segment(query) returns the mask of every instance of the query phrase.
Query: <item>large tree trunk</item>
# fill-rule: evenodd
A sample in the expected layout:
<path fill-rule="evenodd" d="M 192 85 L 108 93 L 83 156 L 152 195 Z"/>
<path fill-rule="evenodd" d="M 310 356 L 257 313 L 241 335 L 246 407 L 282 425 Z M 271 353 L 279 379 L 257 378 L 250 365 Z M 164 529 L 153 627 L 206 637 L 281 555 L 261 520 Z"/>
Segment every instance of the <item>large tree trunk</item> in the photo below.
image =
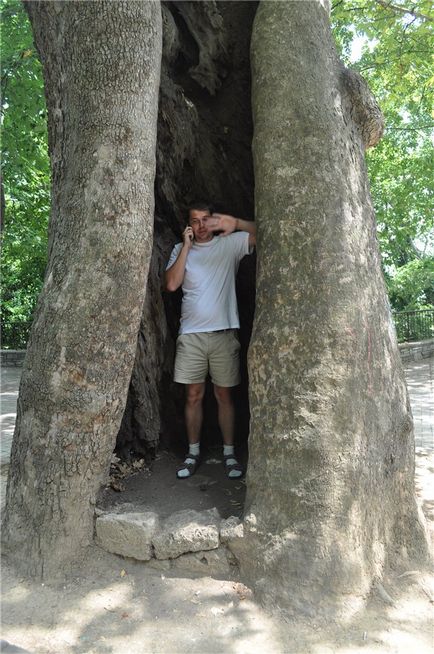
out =
<path fill-rule="evenodd" d="M 3 534 L 4 549 L 32 574 L 47 575 L 58 572 L 92 540 L 95 496 L 107 472 L 124 407 L 133 362 L 151 252 L 152 238 L 157 104 L 161 51 L 161 15 L 159 2 L 100 1 L 96 2 L 28 2 L 27 6 L 44 69 L 49 121 L 49 139 L 52 168 L 52 208 L 49 261 L 44 288 L 39 301 L 21 381 L 16 430 L 13 443 Z"/>
<path fill-rule="evenodd" d="M 356 100 L 357 85 L 340 64 L 332 42 L 327 12 L 320 2 L 262 2 L 256 15 L 252 39 L 252 66 L 256 218 L 258 229 L 258 258 L 256 312 L 249 357 L 251 424 L 244 544 L 238 546 L 243 572 L 264 599 L 275 605 L 307 611 L 347 610 L 352 596 L 360 598 L 395 556 L 425 554 L 424 530 L 418 516 L 414 492 L 414 453 L 412 421 L 404 378 L 381 271 L 374 217 L 365 169 L 362 137 L 372 144 L 376 121 L 381 133 L 381 121 L 374 117 L 367 131 L 363 122 L 374 112 Z"/>

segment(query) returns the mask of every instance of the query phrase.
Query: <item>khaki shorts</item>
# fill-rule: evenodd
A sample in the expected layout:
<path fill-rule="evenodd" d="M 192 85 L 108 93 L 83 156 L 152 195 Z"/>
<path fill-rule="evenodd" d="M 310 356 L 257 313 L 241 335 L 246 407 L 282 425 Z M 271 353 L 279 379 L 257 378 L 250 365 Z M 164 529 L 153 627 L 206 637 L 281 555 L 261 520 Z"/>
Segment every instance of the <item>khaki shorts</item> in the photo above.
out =
<path fill-rule="evenodd" d="M 239 363 L 240 344 L 237 335 L 237 330 L 231 329 L 222 331 L 185 334 L 178 336 L 176 347 L 176 353 L 174 373 L 174 381 L 183 384 L 192 384 L 204 382 L 209 372 L 213 384 L 223 387 L 231 387 L 240 384 Z"/>

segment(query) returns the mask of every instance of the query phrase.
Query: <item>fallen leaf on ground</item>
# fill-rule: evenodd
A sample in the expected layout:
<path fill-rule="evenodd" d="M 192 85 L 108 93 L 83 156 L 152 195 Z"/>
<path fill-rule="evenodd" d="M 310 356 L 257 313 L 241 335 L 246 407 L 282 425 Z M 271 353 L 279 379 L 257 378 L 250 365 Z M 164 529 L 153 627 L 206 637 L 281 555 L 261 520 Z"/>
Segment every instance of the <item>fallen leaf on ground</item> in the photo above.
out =
<path fill-rule="evenodd" d="M 114 490 L 118 492 L 124 492 L 126 489 L 124 485 L 120 482 L 119 481 L 114 479 L 110 481 L 110 487 Z"/>
<path fill-rule="evenodd" d="M 248 587 L 241 583 L 238 582 L 233 584 L 233 589 L 241 601 L 242 600 L 243 600 L 251 598 L 253 594 L 251 589 L 248 588 Z"/>

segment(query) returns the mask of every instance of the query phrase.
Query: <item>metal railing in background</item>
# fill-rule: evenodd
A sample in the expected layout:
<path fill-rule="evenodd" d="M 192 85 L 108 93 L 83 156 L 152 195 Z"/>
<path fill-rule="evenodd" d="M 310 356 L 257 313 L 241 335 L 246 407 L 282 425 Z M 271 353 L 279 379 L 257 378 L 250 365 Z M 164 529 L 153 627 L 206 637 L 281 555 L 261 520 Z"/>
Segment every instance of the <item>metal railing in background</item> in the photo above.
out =
<path fill-rule="evenodd" d="M 396 328 L 398 337 L 398 342 L 421 341 L 427 339 L 434 338 L 434 308 L 427 310 L 421 310 L 397 312 L 392 313 Z"/>

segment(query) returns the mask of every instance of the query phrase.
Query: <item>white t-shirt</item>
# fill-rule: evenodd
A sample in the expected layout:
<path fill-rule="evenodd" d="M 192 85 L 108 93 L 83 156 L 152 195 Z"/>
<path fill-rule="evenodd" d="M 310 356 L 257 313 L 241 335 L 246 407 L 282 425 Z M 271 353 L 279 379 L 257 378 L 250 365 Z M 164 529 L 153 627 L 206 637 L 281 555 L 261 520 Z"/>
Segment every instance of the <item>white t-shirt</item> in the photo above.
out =
<path fill-rule="evenodd" d="M 182 285 L 183 297 L 181 311 L 180 334 L 216 331 L 223 329 L 240 328 L 236 297 L 235 280 L 240 260 L 251 251 L 249 247 L 249 234 L 245 232 L 237 232 L 226 236 L 214 236 L 211 241 L 204 243 L 198 243 L 194 241 L 187 257 L 184 279 Z M 174 264 L 182 247 L 182 243 L 177 243 L 173 249 L 166 270 Z"/>

